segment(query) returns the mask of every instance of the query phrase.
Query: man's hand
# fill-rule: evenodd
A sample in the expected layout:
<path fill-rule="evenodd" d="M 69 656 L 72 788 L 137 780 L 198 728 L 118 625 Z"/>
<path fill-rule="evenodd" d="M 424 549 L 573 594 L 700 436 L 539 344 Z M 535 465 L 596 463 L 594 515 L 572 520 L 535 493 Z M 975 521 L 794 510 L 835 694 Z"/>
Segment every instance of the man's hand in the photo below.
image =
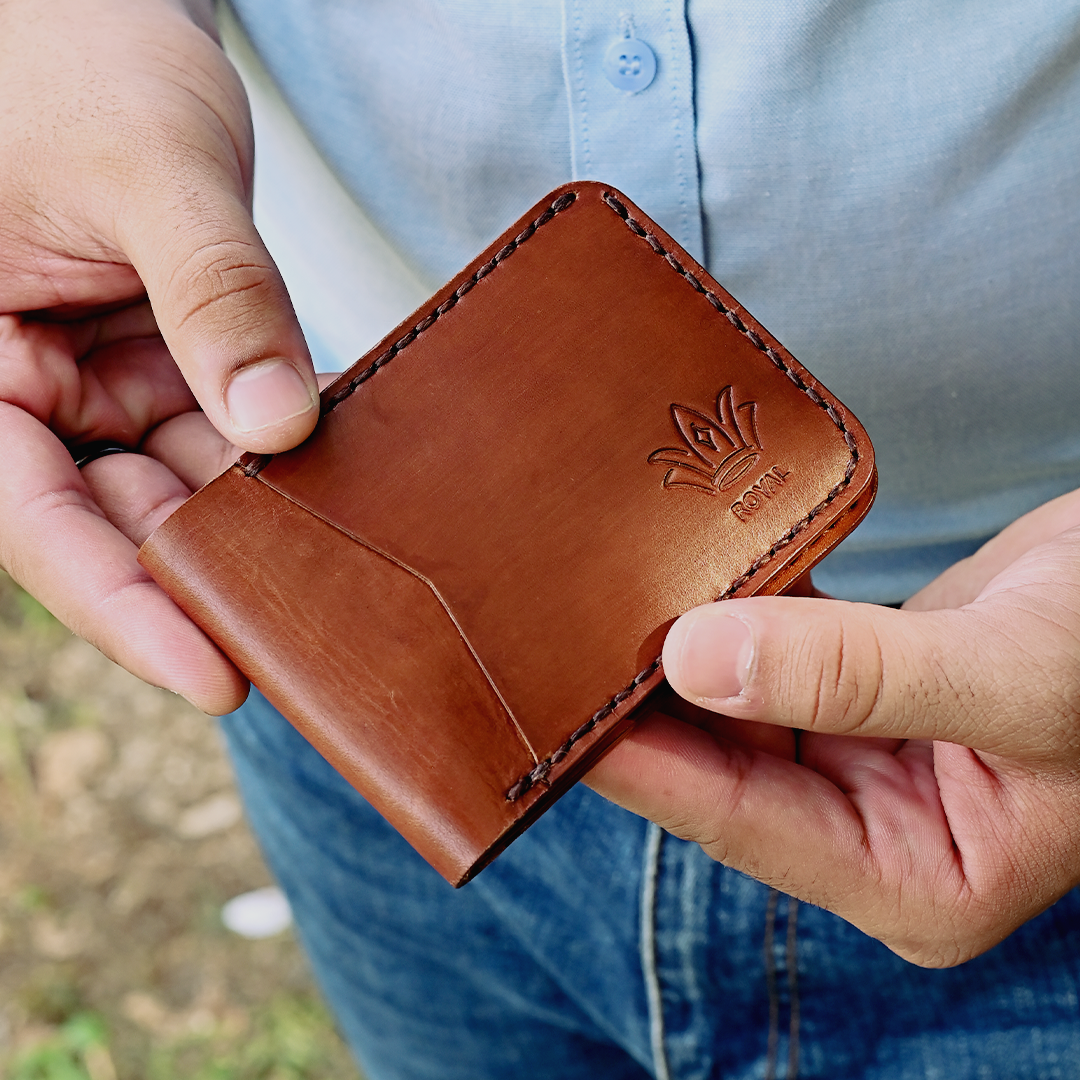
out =
<path fill-rule="evenodd" d="M 244 699 L 245 680 L 136 565 L 136 545 L 191 489 L 175 472 L 141 455 L 116 455 L 77 471 L 64 446 L 105 439 L 136 449 L 165 420 L 201 410 L 223 437 L 215 445 L 272 453 L 298 444 L 318 420 L 317 388 L 306 346 L 279 275 L 253 227 L 250 211 L 253 152 L 249 113 L 242 85 L 212 36 L 208 3 L 159 0 L 1 0 L 0 5 L 0 431 L 5 460 L 0 475 L 0 564 L 76 631 L 141 677 L 183 693 L 209 712 L 227 711 Z"/>
<path fill-rule="evenodd" d="M 690 702 L 654 715 L 619 745 L 588 776 L 597 791 L 702 847 L 716 859 L 843 917 L 911 961 L 928 966 L 954 965 L 983 952 L 1080 882 L 1080 492 L 1073 492 L 1028 515 L 919 593 L 901 611 L 826 599 L 783 597 L 733 600 L 696 609 L 675 622 L 664 647 L 665 672 L 673 687 Z"/>

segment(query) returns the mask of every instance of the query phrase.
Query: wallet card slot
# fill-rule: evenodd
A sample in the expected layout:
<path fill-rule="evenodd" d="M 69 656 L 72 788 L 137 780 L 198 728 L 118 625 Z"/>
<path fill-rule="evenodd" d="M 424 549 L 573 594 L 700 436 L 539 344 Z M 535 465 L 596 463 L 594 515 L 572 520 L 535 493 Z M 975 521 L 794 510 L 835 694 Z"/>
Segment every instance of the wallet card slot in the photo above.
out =
<path fill-rule="evenodd" d="M 463 643 L 501 705 L 517 739 L 530 756 L 534 768 L 523 774 L 506 792 L 506 803 L 516 803 L 537 784 L 547 784 L 550 772 L 562 763 L 578 743 L 611 717 L 662 669 L 662 658 L 658 655 L 623 688 L 571 733 L 555 751 L 541 760 L 506 699 L 449 605 L 433 581 L 401 559 L 383 550 L 281 489 L 261 473 L 247 474 L 249 479 L 256 479 L 287 501 L 373 554 L 398 567 L 423 584 L 431 593 L 454 626 Z M 725 597 L 733 592 L 741 582 L 754 574 L 775 555 L 781 541 L 724 593 Z"/>
<path fill-rule="evenodd" d="M 540 764 L 540 759 L 506 699 L 456 617 L 437 587 L 429 578 L 401 560 L 372 544 L 281 489 L 261 474 L 257 474 L 252 478 L 257 480 L 293 505 L 345 536 L 366 550 L 396 566 L 423 584 L 430 592 L 450 620 L 460 638 L 491 690 L 497 698 L 516 737 L 537 768 Z"/>

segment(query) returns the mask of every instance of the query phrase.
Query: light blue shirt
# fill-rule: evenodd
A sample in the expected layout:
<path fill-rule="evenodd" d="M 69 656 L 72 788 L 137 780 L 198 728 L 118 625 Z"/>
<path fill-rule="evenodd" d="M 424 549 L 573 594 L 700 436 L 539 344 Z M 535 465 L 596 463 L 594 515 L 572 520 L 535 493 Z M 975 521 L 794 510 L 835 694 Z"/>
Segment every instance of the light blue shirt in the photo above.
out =
<path fill-rule="evenodd" d="M 872 515 L 816 575 L 821 586 L 844 596 L 899 601 L 1016 516 L 1080 483 L 1080 6 L 1053 0 L 702 0 L 607 3 L 578 0 L 236 0 L 234 7 L 288 102 L 350 193 L 414 270 L 434 285 L 449 277 L 545 192 L 570 179 L 600 179 L 622 189 L 686 247 L 862 419 L 876 445 L 881 485 Z M 603 58 L 612 42 L 629 32 L 649 45 L 658 60 L 655 79 L 637 94 L 617 89 L 604 74 Z"/>

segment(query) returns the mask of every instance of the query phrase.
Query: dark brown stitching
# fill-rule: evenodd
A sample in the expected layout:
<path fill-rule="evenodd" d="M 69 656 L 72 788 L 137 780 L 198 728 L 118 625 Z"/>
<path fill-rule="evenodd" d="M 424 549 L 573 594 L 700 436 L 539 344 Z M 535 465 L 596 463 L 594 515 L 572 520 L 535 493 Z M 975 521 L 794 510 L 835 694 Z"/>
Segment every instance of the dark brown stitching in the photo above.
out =
<path fill-rule="evenodd" d="M 829 404 L 787 364 L 776 350 L 766 344 L 756 332 L 745 325 L 737 313 L 726 306 L 716 294 L 706 289 L 698 279 L 680 263 L 674 254 L 666 250 L 658 238 L 630 216 L 628 208 L 611 192 L 603 192 L 602 199 L 624 222 L 633 233 L 646 241 L 655 254 L 660 256 L 698 292 L 703 293 L 706 299 L 715 310 L 726 317 L 734 328 L 741 333 L 822 410 L 842 434 L 851 456 L 843 478 L 830 492 L 828 496 L 810 512 L 801 524 L 807 524 L 850 483 L 859 459 L 858 449 L 854 438 L 833 406 Z M 796 534 L 792 533 L 787 542 Z M 782 537 L 779 546 L 784 542 Z"/>
<path fill-rule="evenodd" d="M 788 530 L 716 599 L 728 599 L 773 559 L 780 550 L 792 542 L 850 483 L 859 459 L 856 441 L 833 406 L 829 404 L 789 366 L 775 349 L 767 345 L 755 331 L 746 326 L 738 315 L 682 265 L 674 254 L 665 249 L 658 237 L 630 216 L 628 208 L 611 192 L 603 192 L 602 199 L 624 222 L 633 234 L 640 238 L 696 291 L 703 294 L 712 307 L 722 315 L 823 411 L 842 434 L 850 455 L 843 477 L 818 504 Z M 506 801 L 516 802 L 537 783 L 545 781 L 552 767 L 560 762 L 579 739 L 590 732 L 644 681 L 659 669 L 661 658 L 657 657 L 651 665 L 636 675 L 632 682 L 581 726 L 551 755 L 513 785 L 506 794 Z"/>
<path fill-rule="evenodd" d="M 241 471 L 245 477 L 251 478 L 257 476 L 260 471 L 271 459 L 272 455 L 249 452 L 244 454 L 237 460 L 236 465 Z"/>
<path fill-rule="evenodd" d="M 430 312 L 400 339 L 383 352 L 366 368 L 355 376 L 348 384 L 337 391 L 323 402 L 322 411 L 324 415 L 332 411 L 350 396 L 360 386 L 434 325 L 438 319 L 449 311 L 481 280 L 492 272 L 541 227 L 551 221 L 557 214 L 566 209 L 577 199 L 575 192 L 566 192 L 557 199 L 491 258 L 460 284 L 450 296 Z"/>
<path fill-rule="evenodd" d="M 383 352 L 366 368 L 358 374 L 347 384 L 323 402 L 322 411 L 324 415 L 332 411 L 350 396 L 360 386 L 434 325 L 438 319 L 449 311 L 481 280 L 492 272 L 541 227 L 551 221 L 556 215 L 569 207 L 578 198 L 575 192 L 566 192 L 553 201 L 543 212 L 469 277 L 462 282 L 449 297 L 430 312 L 400 339 Z"/>
<path fill-rule="evenodd" d="M 649 666 L 637 674 L 627 687 L 622 690 L 570 735 L 567 739 L 552 755 L 541 762 L 529 773 L 517 781 L 507 792 L 506 801 L 513 802 L 519 799 L 536 784 L 545 781 L 552 767 L 562 761 L 575 743 L 590 732 L 628 698 L 645 681 L 659 669 L 662 657 L 658 656 Z"/>
<path fill-rule="evenodd" d="M 557 198 L 518 234 L 458 286 L 449 297 L 426 315 L 347 384 L 322 402 L 321 409 L 322 416 L 330 413 L 355 392 L 357 388 L 369 379 L 435 324 L 437 320 L 449 311 L 483 278 L 492 272 L 539 229 L 576 201 L 576 192 L 566 192 Z M 271 459 L 270 455 L 244 455 L 239 464 L 246 477 L 255 477 Z"/>

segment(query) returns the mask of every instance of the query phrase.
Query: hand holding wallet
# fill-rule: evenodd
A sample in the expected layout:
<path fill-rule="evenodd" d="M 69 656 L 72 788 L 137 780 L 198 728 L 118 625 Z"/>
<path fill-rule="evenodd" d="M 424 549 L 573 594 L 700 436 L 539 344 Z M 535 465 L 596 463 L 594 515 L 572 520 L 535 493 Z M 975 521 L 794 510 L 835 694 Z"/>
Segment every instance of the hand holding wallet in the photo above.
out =
<path fill-rule="evenodd" d="M 877 483 L 871 445 L 859 423 L 689 256 L 624 196 L 603 184 L 581 182 L 552 192 L 322 395 L 322 422 L 304 445 L 271 458 L 248 455 L 188 501 L 145 542 L 139 558 L 170 595 L 305 736 L 454 885 L 465 883 L 581 776 L 629 728 L 646 698 L 664 682 L 659 653 L 668 626 L 683 611 L 714 599 L 782 591 L 832 548 L 867 512 Z"/>

